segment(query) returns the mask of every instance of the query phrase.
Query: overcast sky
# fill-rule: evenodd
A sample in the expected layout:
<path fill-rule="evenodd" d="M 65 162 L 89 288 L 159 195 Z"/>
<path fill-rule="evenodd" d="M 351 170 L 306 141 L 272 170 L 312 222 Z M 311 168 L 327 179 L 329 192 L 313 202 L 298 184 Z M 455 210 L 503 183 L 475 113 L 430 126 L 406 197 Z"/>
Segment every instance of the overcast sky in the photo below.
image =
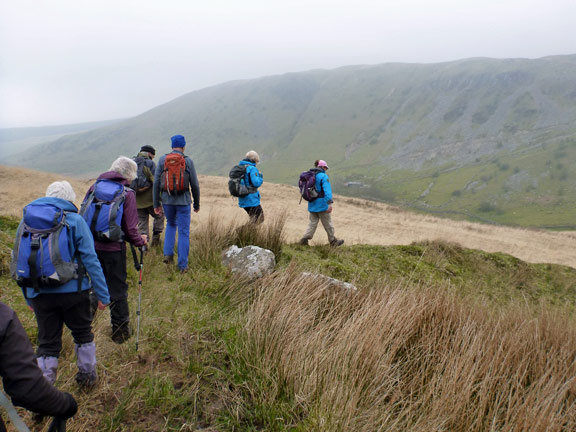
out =
<path fill-rule="evenodd" d="M 226 81 L 321 68 L 329 69 L 347 65 L 397 62 L 422 63 L 440 62 L 472 57 L 515 58 L 536 58 L 551 55 L 576 54 L 576 0 L 288 0 L 281 2 L 269 0 L 51 0 L 0 0 L 0 127 L 40 126 L 131 117 L 188 92 Z"/>

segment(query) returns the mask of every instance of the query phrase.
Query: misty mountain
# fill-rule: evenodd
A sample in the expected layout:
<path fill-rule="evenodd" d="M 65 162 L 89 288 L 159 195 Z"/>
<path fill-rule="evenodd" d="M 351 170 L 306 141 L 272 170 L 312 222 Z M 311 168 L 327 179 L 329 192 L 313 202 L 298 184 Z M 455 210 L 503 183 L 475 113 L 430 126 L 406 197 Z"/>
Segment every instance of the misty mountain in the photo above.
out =
<path fill-rule="evenodd" d="M 117 154 L 134 155 L 143 144 L 152 144 L 160 154 L 170 151 L 170 135 L 184 134 L 188 141 L 187 153 L 191 155 L 200 173 L 223 175 L 251 148 L 259 151 L 266 181 L 294 184 L 299 173 L 309 167 L 316 158 L 327 159 L 334 188 L 337 192 L 393 202 L 429 211 L 460 212 L 502 222 L 536 225 L 572 225 L 572 212 L 576 191 L 576 55 L 549 57 L 534 60 L 477 58 L 438 64 L 391 64 L 345 67 L 334 70 L 320 70 L 232 82 L 192 92 L 131 119 L 84 133 L 65 136 L 25 154 L 9 158 L 9 163 L 69 174 L 97 173 L 107 168 Z"/>

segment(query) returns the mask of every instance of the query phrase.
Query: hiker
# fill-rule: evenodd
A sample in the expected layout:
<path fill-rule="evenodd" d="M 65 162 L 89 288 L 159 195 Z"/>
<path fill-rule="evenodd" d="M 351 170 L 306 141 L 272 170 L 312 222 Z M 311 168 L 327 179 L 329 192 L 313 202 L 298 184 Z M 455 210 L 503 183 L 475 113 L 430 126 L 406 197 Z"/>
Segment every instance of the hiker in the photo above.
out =
<path fill-rule="evenodd" d="M 250 222 L 257 224 L 261 224 L 264 220 L 263 210 L 260 204 L 260 193 L 257 189 L 263 184 L 263 176 L 256 167 L 256 165 L 260 160 L 258 153 L 253 150 L 248 152 L 243 160 L 239 162 L 239 166 L 246 166 L 246 169 L 244 177 L 241 181 L 248 187 L 256 189 L 255 191 L 245 196 L 240 196 L 238 200 L 239 207 L 244 209 L 250 217 Z"/>
<path fill-rule="evenodd" d="M 184 152 L 186 144 L 185 137 L 181 135 L 176 135 L 171 137 L 172 152 L 160 157 L 154 179 L 153 190 L 154 211 L 158 214 L 164 213 L 166 220 L 166 226 L 163 250 L 165 264 L 170 264 L 174 263 L 174 250 L 176 239 L 176 232 L 178 232 L 177 261 L 178 268 L 181 273 L 186 273 L 188 268 L 189 240 L 192 197 L 194 213 L 198 213 L 200 209 L 200 191 L 197 177 L 193 162 Z"/>
<path fill-rule="evenodd" d="M 138 232 L 149 238 L 149 216 L 153 217 L 153 233 L 151 241 L 151 247 L 160 246 L 160 236 L 164 229 L 164 214 L 155 214 L 153 203 L 153 184 L 156 165 L 153 161 L 155 154 L 155 148 L 150 145 L 145 145 L 141 147 L 139 154 L 132 159 L 138 164 L 137 177 L 130 186 L 136 193 L 136 200 L 138 216 Z"/>
<path fill-rule="evenodd" d="M 28 304 L 34 311 L 38 327 L 38 337 L 37 362 L 45 377 L 51 384 L 55 383 L 59 357 L 62 347 L 62 329 L 64 324 L 70 329 L 74 341 L 78 371 L 75 378 L 81 387 L 91 387 L 97 382 L 96 361 L 96 347 L 92 330 L 92 318 L 89 291 L 93 290 L 98 300 L 98 307 L 101 311 L 111 302 L 104 275 L 96 254 L 90 230 L 73 203 L 76 197 L 71 185 L 66 181 L 57 181 L 48 186 L 45 197 L 33 201 L 24 208 L 24 216 L 18 227 L 11 266 L 12 274 L 22 288 Z M 58 228 L 51 236 L 39 235 L 33 229 L 44 229 L 55 221 L 59 222 Z M 36 258 L 37 265 L 30 265 Z M 40 241 L 35 245 L 35 239 Z M 47 269 L 49 274 L 43 274 Z"/>
<path fill-rule="evenodd" d="M 4 390 L 11 398 L 13 404 L 24 408 L 40 415 L 53 416 L 65 420 L 75 415 L 78 408 L 75 398 L 70 394 L 58 390 L 49 381 L 45 379 L 35 357 L 32 345 L 22 325 L 15 312 L 4 303 L 0 302 L 0 376 L 2 377 Z M 5 424 L 0 416 L 0 431 L 6 431 Z"/>
<path fill-rule="evenodd" d="M 135 192 L 127 187 L 137 176 L 137 164 L 131 159 L 121 155 L 112 164 L 109 171 L 101 174 L 96 181 L 89 189 L 86 195 L 80 212 L 88 223 L 95 240 L 95 249 L 106 279 L 111 300 L 110 312 L 112 331 L 112 340 L 120 345 L 131 337 L 130 318 L 128 302 L 127 268 L 126 257 L 126 241 L 139 249 L 147 245 L 147 236 L 138 233 L 138 218 L 136 205 Z"/>
<path fill-rule="evenodd" d="M 315 160 L 314 166 L 311 170 L 315 175 L 315 182 L 314 187 L 319 196 L 308 202 L 309 220 L 309 226 L 303 237 L 300 239 L 299 244 L 304 245 L 308 245 L 310 240 L 312 239 L 316 230 L 319 221 L 321 221 L 328 236 L 330 246 L 335 247 L 341 246 L 344 242 L 344 240 L 336 238 L 334 227 L 331 220 L 332 206 L 333 201 L 331 188 L 328 175 L 326 173 L 329 167 L 324 160 Z"/>

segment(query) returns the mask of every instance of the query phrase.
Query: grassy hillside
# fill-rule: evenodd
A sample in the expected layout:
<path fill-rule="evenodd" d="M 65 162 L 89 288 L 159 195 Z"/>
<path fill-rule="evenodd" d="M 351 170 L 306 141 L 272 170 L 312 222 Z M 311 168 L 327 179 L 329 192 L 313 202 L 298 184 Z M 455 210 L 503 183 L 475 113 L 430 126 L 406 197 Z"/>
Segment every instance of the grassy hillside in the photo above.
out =
<path fill-rule="evenodd" d="M 540 226 L 574 226 L 569 210 L 576 198 L 576 172 L 573 167 L 576 143 L 576 56 L 559 56 L 533 60 L 521 59 L 496 60 L 479 58 L 439 64 L 388 64 L 373 66 L 352 66 L 329 71 L 321 70 L 228 83 L 190 93 L 129 120 L 82 134 L 64 137 L 29 154 L 9 158 L 7 162 L 67 174 L 93 174 L 106 168 L 115 154 L 134 155 L 142 144 L 153 144 L 161 153 L 169 151 L 169 136 L 178 133 L 184 134 L 190 143 L 187 150 L 192 156 L 200 173 L 223 175 L 251 148 L 260 152 L 266 181 L 294 184 L 297 175 L 318 158 L 328 159 L 333 186 L 337 192 L 415 207 L 425 211 L 438 211 L 506 223 Z"/>
<path fill-rule="evenodd" d="M 394 431 L 440 430 L 463 431 L 507 430 L 568 431 L 576 427 L 576 408 L 573 385 L 576 325 L 571 315 L 576 295 L 575 269 L 554 265 L 531 265 L 504 254 L 489 254 L 439 242 L 390 247 L 358 246 L 333 249 L 324 246 L 306 247 L 282 243 L 284 218 L 268 220 L 261 231 L 245 230 L 212 217 L 192 232 L 191 271 L 184 276 L 163 264 L 157 251 L 146 254 L 142 302 L 142 329 L 139 352 L 134 351 L 134 339 L 120 347 L 109 340 L 109 312 L 99 313 L 94 323 L 99 360 L 100 385 L 90 393 L 79 392 L 73 378 L 75 373 L 73 343 L 66 331 L 57 385 L 77 396 L 81 409 L 68 428 L 75 431 L 361 431 L 383 429 Z M 259 244 L 277 251 L 278 266 L 274 275 L 252 283 L 239 280 L 220 265 L 220 250 L 231 244 Z M 13 281 L 6 275 L 7 255 L 17 220 L 0 216 L 0 299 L 16 309 L 34 343 L 36 325 Z M 337 290 L 309 276 L 302 276 L 299 270 L 315 271 L 356 284 L 356 293 Z M 137 274 L 129 268 L 131 316 L 137 308 Z"/>

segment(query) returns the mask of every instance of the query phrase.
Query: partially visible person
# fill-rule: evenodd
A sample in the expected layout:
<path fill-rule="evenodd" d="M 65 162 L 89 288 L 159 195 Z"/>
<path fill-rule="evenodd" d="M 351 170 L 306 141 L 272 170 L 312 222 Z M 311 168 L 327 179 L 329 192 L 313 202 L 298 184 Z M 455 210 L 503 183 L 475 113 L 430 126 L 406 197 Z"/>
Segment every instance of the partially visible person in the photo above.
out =
<path fill-rule="evenodd" d="M 98 300 L 98 308 L 102 310 L 110 301 L 107 285 L 94 248 L 94 243 L 88 226 L 73 203 L 76 196 L 68 181 L 59 181 L 49 185 L 46 191 L 46 197 L 35 200 L 24 208 L 24 215 L 17 232 L 11 267 L 13 277 L 23 289 L 24 295 L 35 314 L 38 327 L 37 362 L 47 380 L 53 384 L 56 380 L 59 357 L 62 347 L 62 332 L 64 324 L 70 329 L 75 344 L 78 372 L 75 379 L 80 386 L 91 387 L 97 382 L 96 361 L 96 347 L 92 330 L 92 316 L 89 291 L 93 290 Z"/>
<path fill-rule="evenodd" d="M 136 198 L 138 217 L 138 229 L 139 233 L 149 238 L 149 215 L 153 220 L 153 234 L 151 240 L 151 247 L 160 246 L 160 237 L 164 229 L 164 214 L 155 214 L 153 203 L 153 185 L 156 165 L 153 161 L 155 154 L 155 148 L 150 145 L 145 145 L 141 147 L 139 154 L 132 159 L 137 163 L 137 178 L 132 182 L 130 186 L 136 193 Z"/>
<path fill-rule="evenodd" d="M 59 391 L 43 375 L 43 371 L 39 368 L 32 346 L 24 329 L 15 312 L 4 303 L 0 302 L 0 374 L 2 378 L 4 391 L 10 396 L 14 405 L 19 406 L 40 415 L 57 417 L 65 420 L 75 415 L 78 409 L 77 402 L 71 394 Z M 6 432 L 5 424 L 0 416 L 0 432 Z"/>
<path fill-rule="evenodd" d="M 321 221 L 324 228 L 327 234 L 330 246 L 335 247 L 341 246 L 345 240 L 335 238 L 335 230 L 331 218 L 333 199 L 331 187 L 328 176 L 326 172 L 329 168 L 327 164 L 324 160 L 316 160 L 314 163 L 314 168 L 310 169 L 315 173 L 315 188 L 319 196 L 312 201 L 308 201 L 309 221 L 309 225 L 307 230 L 299 242 L 302 245 L 308 245 L 310 240 L 312 239 L 316 230 L 319 221 Z"/>
<path fill-rule="evenodd" d="M 177 262 L 178 268 L 181 273 L 187 272 L 188 266 L 189 244 L 191 212 L 190 208 L 193 198 L 193 209 L 196 214 L 200 209 L 200 192 L 198 179 L 192 159 L 183 154 L 187 143 L 183 135 L 176 135 L 171 137 L 172 152 L 165 155 L 160 158 L 155 174 L 153 190 L 154 209 L 157 215 L 164 213 L 166 218 L 166 226 L 163 250 L 165 263 L 170 264 L 174 262 L 174 252 L 176 241 L 176 232 L 178 233 L 177 252 L 178 257 Z"/>
<path fill-rule="evenodd" d="M 257 224 L 264 222 L 264 213 L 260 203 L 261 199 L 260 193 L 258 189 L 263 183 L 263 176 L 256 167 L 256 165 L 260 160 L 258 153 L 253 150 L 248 152 L 243 160 L 239 162 L 240 166 L 246 165 L 246 170 L 244 178 L 241 182 L 249 188 L 257 189 L 255 191 L 238 199 L 239 207 L 244 209 L 250 217 L 250 222 Z"/>
<path fill-rule="evenodd" d="M 146 246 L 147 242 L 147 236 L 138 234 L 138 219 L 135 192 L 127 186 L 137 177 L 137 164 L 131 159 L 121 155 L 112 164 L 109 171 L 101 174 L 96 181 L 89 189 L 82 205 L 81 214 L 87 220 L 95 240 L 95 249 L 106 279 L 111 300 L 110 312 L 112 331 L 112 340 L 120 345 L 128 340 L 132 334 L 128 301 L 127 266 L 126 257 L 126 241 L 139 248 Z"/>

